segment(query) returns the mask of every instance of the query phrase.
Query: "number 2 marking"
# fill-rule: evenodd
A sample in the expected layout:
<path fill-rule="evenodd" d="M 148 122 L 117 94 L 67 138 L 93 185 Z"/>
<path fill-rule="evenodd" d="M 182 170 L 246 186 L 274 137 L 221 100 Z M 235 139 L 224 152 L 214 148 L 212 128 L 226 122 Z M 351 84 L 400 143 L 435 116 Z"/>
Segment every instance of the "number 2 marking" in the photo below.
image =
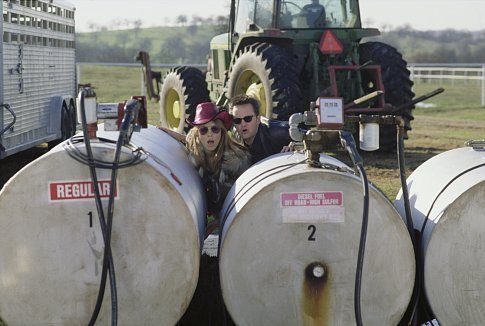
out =
<path fill-rule="evenodd" d="M 315 237 L 316 226 L 314 225 L 309 225 L 307 229 L 307 230 L 311 231 L 309 237 L 308 236 L 308 241 L 314 241 L 316 240 Z"/>

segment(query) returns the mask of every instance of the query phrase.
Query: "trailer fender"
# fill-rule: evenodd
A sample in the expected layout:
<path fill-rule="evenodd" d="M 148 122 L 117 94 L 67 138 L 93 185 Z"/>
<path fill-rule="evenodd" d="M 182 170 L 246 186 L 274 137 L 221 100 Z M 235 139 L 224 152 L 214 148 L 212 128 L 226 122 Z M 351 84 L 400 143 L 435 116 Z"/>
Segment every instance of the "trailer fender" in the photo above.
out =
<path fill-rule="evenodd" d="M 61 132 L 59 128 L 61 121 L 62 106 L 65 104 L 63 96 L 57 96 L 51 98 L 51 102 L 49 106 L 51 108 L 50 111 L 50 116 L 48 128 L 49 133 L 56 133 L 57 137 L 60 137 Z"/>

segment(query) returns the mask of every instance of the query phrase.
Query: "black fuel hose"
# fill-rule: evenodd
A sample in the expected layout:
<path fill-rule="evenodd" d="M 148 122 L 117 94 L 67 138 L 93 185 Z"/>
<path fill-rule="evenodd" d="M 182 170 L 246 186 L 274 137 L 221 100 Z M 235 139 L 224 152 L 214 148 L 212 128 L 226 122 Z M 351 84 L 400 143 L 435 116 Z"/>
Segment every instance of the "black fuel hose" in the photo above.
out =
<path fill-rule="evenodd" d="M 100 285 L 97 299 L 95 307 L 88 325 L 94 325 L 102 305 L 106 285 L 106 281 L 108 270 L 110 277 L 110 289 L 116 292 L 114 264 L 109 239 L 108 230 L 105 217 L 98 186 L 98 180 L 91 146 L 88 134 L 84 101 L 85 95 L 85 90 L 81 90 L 79 95 L 80 99 L 81 118 L 83 133 L 87 156 L 88 163 L 92 180 L 94 185 L 95 201 L 102 233 L 105 245 L 103 260 L 103 266 Z M 113 300 L 113 292 L 112 295 L 112 310 L 117 313 L 117 309 L 113 308 L 116 304 L 116 299 Z M 112 318 L 112 325 L 116 325 L 117 317 Z"/>
<path fill-rule="evenodd" d="M 404 315 L 403 320 L 404 321 L 410 320 L 410 325 L 415 326 L 417 325 L 417 308 L 421 291 L 422 278 L 420 274 L 420 263 L 418 246 L 410 206 L 409 194 L 406 181 L 404 146 L 404 120 L 398 118 L 397 129 L 397 139 L 398 159 L 398 163 L 400 178 L 402 192 L 404 205 L 406 224 L 412 243 L 415 255 L 416 266 L 415 273 L 415 281 L 411 298 L 410 305 Z"/>
<path fill-rule="evenodd" d="M 369 195 L 368 180 L 363 165 L 363 161 L 359 154 L 353 137 L 351 132 L 344 130 L 340 132 L 341 143 L 351 157 L 353 163 L 361 178 L 363 189 L 363 214 L 357 261 L 354 291 L 354 312 L 356 321 L 356 325 L 361 326 L 363 325 L 362 321 L 361 306 L 361 291 L 362 275 L 366 242 L 369 211 Z"/>
<path fill-rule="evenodd" d="M 361 326 L 362 324 L 361 309 L 360 302 L 361 290 L 362 274 L 366 241 L 367 233 L 368 220 L 369 210 L 369 199 L 368 180 L 364 168 L 362 164 L 357 164 L 356 167 L 361 175 L 361 179 L 363 187 L 364 201 L 362 222 L 360 239 L 359 246 L 358 256 L 356 269 L 356 273 L 354 299 L 354 307 L 356 319 L 356 325 Z"/>
<path fill-rule="evenodd" d="M 134 110 L 139 101 L 135 100 L 129 100 L 125 106 L 125 113 L 121 125 L 118 139 L 116 143 L 115 156 L 114 154 L 113 165 L 111 171 L 111 182 L 108 206 L 108 213 L 106 229 L 105 252 L 105 256 L 110 255 L 113 262 L 111 248 L 111 239 L 114 210 L 114 200 L 116 189 L 116 183 L 120 160 L 121 150 L 125 141 L 128 137 L 128 130 L 130 126 L 131 119 Z M 116 280 L 114 270 L 114 265 L 112 269 L 111 264 L 109 265 L 110 275 L 110 284 L 112 307 L 112 325 L 117 325 L 118 308 L 117 293 Z"/>
<path fill-rule="evenodd" d="M 74 136 L 67 140 L 63 145 L 66 152 L 70 157 L 81 163 L 89 166 L 93 184 L 97 184 L 98 180 L 97 178 L 96 169 L 108 169 L 112 171 L 110 181 L 111 187 L 110 189 L 107 218 L 105 216 L 98 187 L 94 187 L 95 196 L 95 200 L 105 247 L 103 258 L 103 267 L 101 275 L 101 281 L 95 306 L 88 325 L 94 325 L 100 312 L 105 292 L 107 276 L 109 270 L 112 312 L 112 325 L 116 325 L 118 312 L 117 292 L 114 265 L 111 250 L 111 235 L 114 210 L 114 199 L 116 187 L 117 171 L 122 168 L 129 167 L 139 164 L 147 158 L 149 153 L 145 152 L 143 148 L 137 147 L 129 143 L 129 137 L 128 133 L 134 110 L 139 103 L 135 100 L 130 100 L 127 105 L 119 136 L 117 141 L 98 137 L 99 142 L 114 144 L 116 145 L 114 160 L 110 161 L 94 158 L 88 135 L 87 127 L 86 123 L 82 123 L 83 131 L 83 136 Z M 85 92 L 80 93 L 81 121 L 86 121 L 84 102 Z M 131 150 L 133 154 L 127 159 L 120 161 L 121 149 L 123 146 Z M 83 142 L 85 143 L 86 153 L 83 153 L 76 145 Z"/>
<path fill-rule="evenodd" d="M 114 201 L 116 186 L 117 175 L 119 168 L 121 150 L 128 137 L 128 132 L 134 111 L 139 102 L 136 100 L 131 99 L 125 105 L 125 113 L 121 125 L 118 139 L 116 143 L 115 153 L 111 170 L 111 182 L 108 206 L 108 214 L 106 226 L 105 245 L 105 250 L 104 257 L 110 257 L 111 262 L 113 262 L 111 248 L 111 239 L 114 210 Z M 103 264 L 103 271 L 102 275 L 106 280 L 106 267 L 110 272 L 110 283 L 112 310 L 112 325 L 117 325 L 118 307 L 116 280 L 114 270 L 114 265 L 112 268 L 112 264 Z M 99 309 L 98 308 L 95 320 L 90 321 L 89 325 L 93 325 L 99 313 Z M 99 307 L 100 309 L 102 302 L 102 298 L 98 297 Z"/>
<path fill-rule="evenodd" d="M 87 155 L 78 148 L 77 144 L 84 142 L 84 136 L 79 136 L 75 135 L 67 140 L 63 143 L 63 147 L 66 152 L 69 156 L 82 164 L 89 165 Z M 142 148 L 134 145 L 130 143 L 131 144 L 125 144 L 124 147 L 131 150 L 132 156 L 122 161 L 118 162 L 118 168 L 120 169 L 134 166 L 141 163 L 148 157 L 149 153 Z M 102 169 L 112 169 L 113 165 L 113 161 L 107 161 L 100 159 L 92 158 L 91 163 L 94 163 L 95 168 Z M 110 143 L 115 145 L 116 141 L 109 139 L 98 137 L 98 141 L 105 143 Z"/>

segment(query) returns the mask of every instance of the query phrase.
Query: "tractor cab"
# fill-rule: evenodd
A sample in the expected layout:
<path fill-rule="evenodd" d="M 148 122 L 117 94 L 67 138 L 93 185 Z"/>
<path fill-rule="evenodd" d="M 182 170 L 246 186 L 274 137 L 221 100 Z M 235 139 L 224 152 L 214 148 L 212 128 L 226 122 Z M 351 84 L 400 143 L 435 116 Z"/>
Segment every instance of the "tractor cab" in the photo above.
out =
<path fill-rule="evenodd" d="M 235 11 L 235 19 L 234 32 L 239 33 L 243 33 L 252 30 L 256 26 L 262 29 L 274 28 L 283 29 L 310 29 L 333 28 L 361 28 L 359 7 L 357 0 L 295 0 L 291 1 L 279 0 L 264 0 L 260 1 L 248 0 L 240 0 Z"/>

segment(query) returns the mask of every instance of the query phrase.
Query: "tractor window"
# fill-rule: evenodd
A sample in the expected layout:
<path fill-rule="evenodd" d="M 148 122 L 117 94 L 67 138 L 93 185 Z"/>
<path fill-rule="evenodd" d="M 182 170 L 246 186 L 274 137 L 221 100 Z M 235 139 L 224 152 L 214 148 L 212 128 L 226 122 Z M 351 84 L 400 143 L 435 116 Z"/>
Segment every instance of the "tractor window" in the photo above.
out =
<path fill-rule="evenodd" d="M 358 4 L 357 0 L 290 0 L 292 1 L 280 0 L 279 18 L 277 25 L 281 28 L 360 28 L 360 17 Z"/>
<path fill-rule="evenodd" d="M 254 16 L 255 0 L 247 0 L 245 1 L 240 1 L 238 6 L 236 15 L 235 32 L 239 33 L 243 33 L 247 31 L 249 25 L 254 23 Z"/>
<path fill-rule="evenodd" d="M 262 28 L 266 28 L 271 27 L 273 8 L 273 0 L 256 0 L 256 5 L 255 22 L 258 26 Z"/>
<path fill-rule="evenodd" d="M 255 24 L 262 28 L 266 28 L 271 27 L 272 22 L 273 4 L 273 0 L 246 0 L 241 2 L 240 0 L 236 16 L 235 31 L 240 34 L 249 30 L 249 24 Z"/>

